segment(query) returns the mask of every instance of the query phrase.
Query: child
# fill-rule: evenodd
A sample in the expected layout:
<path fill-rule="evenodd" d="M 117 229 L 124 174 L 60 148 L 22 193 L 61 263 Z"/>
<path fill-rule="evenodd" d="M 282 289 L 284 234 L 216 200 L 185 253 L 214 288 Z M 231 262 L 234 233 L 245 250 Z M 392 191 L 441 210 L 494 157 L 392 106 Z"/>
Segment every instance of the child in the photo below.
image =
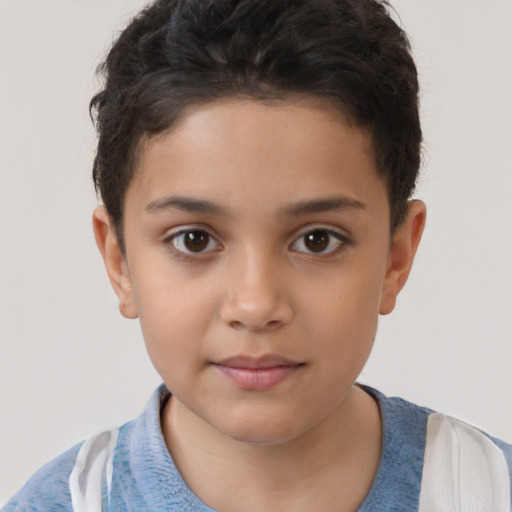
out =
<path fill-rule="evenodd" d="M 8 504 L 4 510 L 220 510 L 340 510 L 510 510 L 510 447 L 458 421 L 355 384 L 374 343 L 378 314 L 389 314 L 408 276 L 425 220 L 425 206 L 410 199 L 418 172 L 421 137 L 417 104 L 417 77 L 405 35 L 389 17 L 384 4 L 371 1 L 249 1 L 165 0 L 150 6 L 126 28 L 105 61 L 106 86 L 92 101 L 100 135 L 93 176 L 104 203 L 94 214 L 95 235 L 124 317 L 140 319 L 149 354 L 164 382 L 138 420 L 86 440 L 43 468 Z"/>

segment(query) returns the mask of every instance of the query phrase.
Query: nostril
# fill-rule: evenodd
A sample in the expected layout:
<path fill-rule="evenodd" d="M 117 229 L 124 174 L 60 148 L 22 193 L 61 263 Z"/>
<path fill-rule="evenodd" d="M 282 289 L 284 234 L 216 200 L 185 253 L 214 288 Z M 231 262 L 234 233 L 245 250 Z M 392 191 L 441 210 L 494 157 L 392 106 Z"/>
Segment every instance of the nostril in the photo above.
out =
<path fill-rule="evenodd" d="M 234 320 L 236 321 L 231 321 L 229 324 L 231 328 L 235 329 L 239 329 L 244 327 L 244 325 L 242 322 L 238 321 Z"/>
<path fill-rule="evenodd" d="M 273 320 L 265 322 L 260 325 L 256 325 L 253 323 L 250 324 L 242 321 L 234 320 L 228 323 L 230 327 L 236 330 L 243 329 L 248 327 L 252 330 L 263 330 L 276 328 L 283 323 L 279 320 Z"/>

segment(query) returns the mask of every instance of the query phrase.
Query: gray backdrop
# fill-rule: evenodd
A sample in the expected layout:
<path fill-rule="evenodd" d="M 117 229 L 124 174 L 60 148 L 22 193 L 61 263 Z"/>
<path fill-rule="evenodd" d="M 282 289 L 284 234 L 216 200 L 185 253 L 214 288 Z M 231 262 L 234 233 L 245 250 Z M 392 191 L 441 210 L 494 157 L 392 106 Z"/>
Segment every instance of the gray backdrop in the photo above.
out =
<path fill-rule="evenodd" d="M 120 424 L 138 415 L 159 379 L 147 358 L 137 322 L 121 318 L 93 240 L 89 217 L 96 202 L 89 175 L 95 139 L 86 109 L 95 88 L 92 72 L 112 38 L 113 32 L 123 26 L 142 0 L 0 0 L 0 503 L 5 501 L 41 464 L 89 434 Z M 375 350 L 360 380 L 384 391 L 460 417 L 512 442 L 512 323 L 512 3 L 508 0 L 397 0 L 393 2 L 411 36 L 421 76 L 423 124 L 426 139 L 424 173 L 417 195 L 429 205 L 427 229 L 410 280 L 393 315 L 382 319 Z"/>

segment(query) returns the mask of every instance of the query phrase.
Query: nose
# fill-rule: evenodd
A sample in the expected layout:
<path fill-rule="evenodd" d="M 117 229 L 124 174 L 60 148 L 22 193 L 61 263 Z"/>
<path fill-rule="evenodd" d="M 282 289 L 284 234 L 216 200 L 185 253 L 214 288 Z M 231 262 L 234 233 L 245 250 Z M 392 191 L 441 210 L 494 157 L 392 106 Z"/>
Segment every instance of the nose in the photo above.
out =
<path fill-rule="evenodd" d="M 274 258 L 257 253 L 255 254 L 248 254 L 243 258 L 239 258 L 236 264 L 231 269 L 227 288 L 220 312 L 222 320 L 231 327 L 237 329 L 247 329 L 254 332 L 274 330 L 290 322 L 293 312 L 290 300 L 286 288 L 286 277 L 276 263 Z"/>

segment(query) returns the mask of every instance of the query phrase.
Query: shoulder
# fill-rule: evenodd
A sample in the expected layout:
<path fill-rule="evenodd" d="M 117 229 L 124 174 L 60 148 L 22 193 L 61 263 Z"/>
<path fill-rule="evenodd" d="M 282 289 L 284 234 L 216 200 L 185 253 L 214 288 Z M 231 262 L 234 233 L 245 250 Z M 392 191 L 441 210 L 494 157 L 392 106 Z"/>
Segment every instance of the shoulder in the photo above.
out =
<path fill-rule="evenodd" d="M 383 451 L 378 477 L 385 485 L 373 489 L 379 490 L 378 502 L 382 497 L 381 490 L 386 489 L 390 499 L 398 499 L 397 503 L 410 500 L 410 509 L 443 511 L 454 510 L 477 510 L 510 511 L 510 485 L 512 470 L 512 446 L 485 433 L 459 420 L 395 397 L 390 398 L 371 388 L 363 387 L 379 404 L 383 425 Z M 463 503 L 470 504 L 473 508 L 464 508 Z"/>
<path fill-rule="evenodd" d="M 40 468 L 11 500 L 6 505 L 1 512 L 62 512 L 72 510 L 69 488 L 69 477 L 75 464 L 76 457 L 83 443 L 79 443 Z"/>
<path fill-rule="evenodd" d="M 512 470 L 511 463 L 512 447 L 503 441 L 498 440 L 479 430 L 457 419 L 438 413 L 432 413 L 428 418 L 424 465 L 420 499 L 420 512 L 424 510 L 448 510 L 448 506 L 456 510 L 466 510 L 469 503 L 474 510 L 492 510 L 496 512 L 509 512 L 511 505 L 511 492 Z"/>
<path fill-rule="evenodd" d="M 451 416 L 437 412 L 429 408 L 420 406 L 398 397 L 387 397 L 380 392 L 367 386 L 360 386 L 366 391 L 378 402 L 382 417 L 384 430 L 392 429 L 403 442 L 409 442 L 422 448 L 425 452 L 436 444 L 450 442 L 459 447 L 472 444 L 493 453 L 500 453 L 500 460 L 504 460 L 508 467 L 512 467 L 512 446 L 506 442 L 496 438 L 479 429 Z"/>
<path fill-rule="evenodd" d="M 1 512 L 60 512 L 78 510 L 84 510 L 91 512 L 104 509 L 104 500 L 109 498 L 113 487 L 117 505 L 112 510 L 125 510 L 124 503 L 138 497 L 137 486 L 147 472 L 147 466 L 151 467 L 157 458 L 152 456 L 146 445 L 154 438 L 159 438 L 159 408 L 166 395 L 165 388 L 161 387 L 155 391 L 143 413 L 135 420 L 127 423 L 117 429 L 102 432 L 92 436 L 74 446 L 39 469 L 24 486 L 3 508 Z"/>
<path fill-rule="evenodd" d="M 119 429 L 115 429 L 94 435 L 79 443 L 43 466 L 35 473 L 18 493 L 8 502 L 1 512 L 60 512 L 78 510 L 86 510 L 90 512 L 101 510 L 106 489 L 110 490 L 112 479 L 114 458 L 116 458 L 120 467 L 127 466 L 127 457 L 129 452 L 130 434 L 133 422 L 124 425 Z"/>

